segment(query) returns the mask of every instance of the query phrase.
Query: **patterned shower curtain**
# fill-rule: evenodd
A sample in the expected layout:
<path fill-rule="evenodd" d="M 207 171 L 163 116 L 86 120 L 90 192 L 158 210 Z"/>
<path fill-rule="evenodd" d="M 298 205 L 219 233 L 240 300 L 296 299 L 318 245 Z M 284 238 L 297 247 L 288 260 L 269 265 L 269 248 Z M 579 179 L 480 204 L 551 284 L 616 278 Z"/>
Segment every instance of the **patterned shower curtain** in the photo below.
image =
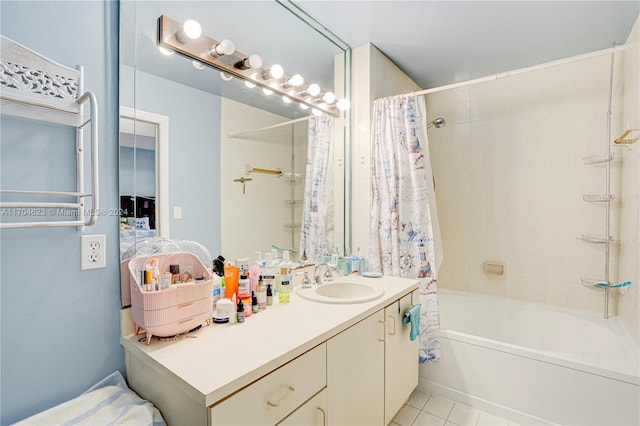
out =
<path fill-rule="evenodd" d="M 372 200 L 369 256 L 372 269 L 387 275 L 420 279 L 420 299 L 421 303 L 419 363 L 436 361 L 440 358 L 439 335 L 439 314 L 437 296 L 437 270 L 442 260 L 440 247 L 434 188 L 426 131 L 426 108 L 423 98 L 411 94 L 375 100 L 374 104 L 372 138 Z"/>
<path fill-rule="evenodd" d="M 308 123 L 308 141 L 304 199 L 302 214 L 300 245 L 300 255 L 306 257 L 311 263 L 323 263 L 325 254 L 329 253 L 333 239 L 334 224 L 333 175 L 333 157 L 334 119 L 326 114 L 321 116 L 311 118 Z"/>

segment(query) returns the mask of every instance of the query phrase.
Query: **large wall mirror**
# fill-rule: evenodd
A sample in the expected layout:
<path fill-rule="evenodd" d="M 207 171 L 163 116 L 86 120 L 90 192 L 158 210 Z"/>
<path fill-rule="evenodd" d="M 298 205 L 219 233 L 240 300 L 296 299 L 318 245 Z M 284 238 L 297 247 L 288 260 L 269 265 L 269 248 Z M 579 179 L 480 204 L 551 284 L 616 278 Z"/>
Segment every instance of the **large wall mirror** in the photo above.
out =
<path fill-rule="evenodd" d="M 265 64 L 280 64 L 288 75 L 297 74 L 342 98 L 348 98 L 350 49 L 302 12 L 294 3 L 282 1 L 122 1 L 121 6 L 120 117 L 120 158 L 121 252 L 136 250 L 143 238 L 156 235 L 202 243 L 214 257 L 221 254 L 228 259 L 253 258 L 255 251 L 266 252 L 276 247 L 299 250 L 305 186 L 310 109 L 304 109 L 297 102 L 288 103 L 275 93 L 268 97 L 260 87 L 251 87 L 236 77 L 229 80 L 216 69 L 193 64 L 190 58 L 177 54 L 165 55 L 158 47 L 158 18 L 163 15 L 181 23 L 196 18 L 206 36 L 219 40 L 230 39 L 241 53 L 259 55 Z M 347 171 L 348 113 L 342 113 L 333 123 L 330 199 L 334 212 L 328 249 L 345 250 L 345 237 L 348 233 L 345 184 Z"/>

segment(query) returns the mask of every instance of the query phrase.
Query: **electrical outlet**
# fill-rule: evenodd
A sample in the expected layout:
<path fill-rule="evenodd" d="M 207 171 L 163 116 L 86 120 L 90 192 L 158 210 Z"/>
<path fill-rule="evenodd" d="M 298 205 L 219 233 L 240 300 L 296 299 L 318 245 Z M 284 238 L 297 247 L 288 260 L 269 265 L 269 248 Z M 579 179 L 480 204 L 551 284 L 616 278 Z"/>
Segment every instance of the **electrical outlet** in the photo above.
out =
<path fill-rule="evenodd" d="M 104 268 L 106 267 L 106 236 L 103 234 L 99 235 L 81 235 L 81 270 Z"/>

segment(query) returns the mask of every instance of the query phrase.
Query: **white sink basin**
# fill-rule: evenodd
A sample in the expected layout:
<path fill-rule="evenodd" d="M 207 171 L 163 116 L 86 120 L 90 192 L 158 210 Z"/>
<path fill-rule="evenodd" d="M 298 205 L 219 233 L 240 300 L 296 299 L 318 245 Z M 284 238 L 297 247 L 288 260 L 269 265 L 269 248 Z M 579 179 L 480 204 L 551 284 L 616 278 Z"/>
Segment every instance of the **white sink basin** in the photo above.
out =
<path fill-rule="evenodd" d="M 349 304 L 362 303 L 378 299 L 384 295 L 384 290 L 380 287 L 375 285 L 353 281 L 336 281 L 316 286 L 310 289 L 298 289 L 297 294 L 306 299 L 321 303 L 340 304 Z"/>

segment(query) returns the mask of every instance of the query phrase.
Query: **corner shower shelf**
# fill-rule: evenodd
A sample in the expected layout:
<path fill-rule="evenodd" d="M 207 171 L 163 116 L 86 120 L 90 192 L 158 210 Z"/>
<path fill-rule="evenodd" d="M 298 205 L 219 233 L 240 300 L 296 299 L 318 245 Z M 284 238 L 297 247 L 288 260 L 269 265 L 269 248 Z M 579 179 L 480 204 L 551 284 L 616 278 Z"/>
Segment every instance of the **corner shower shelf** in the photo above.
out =
<path fill-rule="evenodd" d="M 583 200 L 587 202 L 609 202 L 614 200 L 616 195 L 612 194 L 608 196 L 604 194 L 586 194 L 584 195 L 583 196 Z"/>
<path fill-rule="evenodd" d="M 604 284 L 608 284 L 611 285 L 603 280 L 599 280 L 590 278 L 581 278 L 581 284 L 586 287 L 591 288 L 600 288 L 595 284 L 600 284 L 600 283 Z"/>
<path fill-rule="evenodd" d="M 290 206 L 298 205 L 302 205 L 303 204 L 303 200 L 285 200 L 285 205 Z"/>
<path fill-rule="evenodd" d="M 57 63 L 46 57 L 4 36 L 0 36 L 0 108 L 1 114 L 75 127 L 76 129 L 76 191 L 0 190 L 0 194 L 7 194 L 13 198 L 28 197 L 30 201 L 0 201 L 0 209 L 16 209 L 16 215 L 26 215 L 37 216 L 50 220 L 15 222 L 0 222 L 0 229 L 46 227 L 81 227 L 94 225 L 99 214 L 98 155 L 98 107 L 95 95 L 91 92 L 83 92 L 83 67 L 70 68 Z M 84 190 L 84 150 L 83 129 L 89 123 L 91 128 L 91 193 Z M 75 198 L 75 202 L 50 202 L 51 197 Z M 92 198 L 91 211 L 85 219 L 86 198 Z M 88 102 L 90 107 L 89 117 L 83 115 L 83 105 Z M 53 220 L 53 216 L 74 217 L 75 220 Z"/>
<path fill-rule="evenodd" d="M 585 157 L 583 159 L 585 165 L 592 165 L 605 163 L 613 161 L 615 158 L 615 153 L 611 153 L 607 155 L 593 155 Z"/>
<path fill-rule="evenodd" d="M 586 235 L 584 234 L 577 238 L 585 242 L 593 244 L 609 244 L 613 242 L 613 238 L 611 237 L 608 238 L 604 236 L 594 235 Z"/>
<path fill-rule="evenodd" d="M 581 278 L 581 282 L 583 286 L 590 288 L 601 289 L 618 289 L 626 287 L 632 284 L 630 281 L 623 282 L 618 284 L 613 284 L 609 282 L 604 280 L 600 280 L 585 278 Z"/>

